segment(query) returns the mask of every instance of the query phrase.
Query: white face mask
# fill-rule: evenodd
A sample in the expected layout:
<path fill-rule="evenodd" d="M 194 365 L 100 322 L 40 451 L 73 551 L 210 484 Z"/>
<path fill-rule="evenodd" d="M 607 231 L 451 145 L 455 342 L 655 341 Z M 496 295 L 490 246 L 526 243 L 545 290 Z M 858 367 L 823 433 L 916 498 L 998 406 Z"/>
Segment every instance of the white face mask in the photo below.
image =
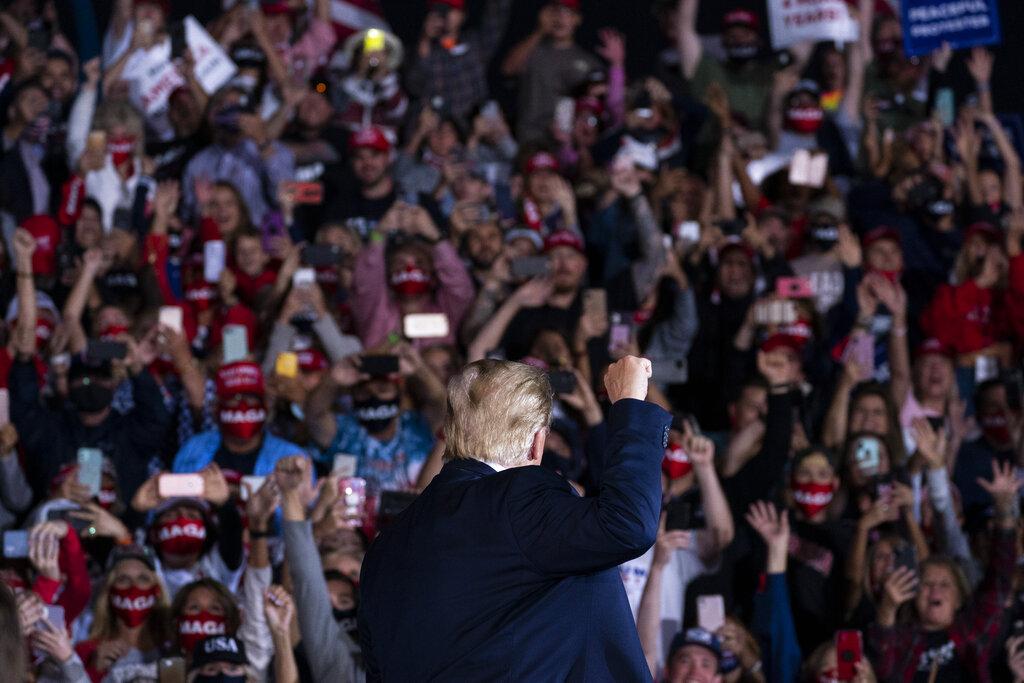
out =
<path fill-rule="evenodd" d="M 255 90 L 258 84 L 258 80 L 257 77 L 251 74 L 242 74 L 235 77 L 230 85 L 244 90 L 251 95 Z"/>

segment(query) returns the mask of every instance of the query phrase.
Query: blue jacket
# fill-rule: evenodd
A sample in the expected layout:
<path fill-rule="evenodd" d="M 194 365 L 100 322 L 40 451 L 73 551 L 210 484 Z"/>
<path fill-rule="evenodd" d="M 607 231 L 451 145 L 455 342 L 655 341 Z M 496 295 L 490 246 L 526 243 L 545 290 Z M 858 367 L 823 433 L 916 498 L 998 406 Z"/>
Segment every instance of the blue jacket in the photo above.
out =
<path fill-rule="evenodd" d="M 751 631 L 758 640 L 762 650 L 762 659 L 766 678 L 773 683 L 795 683 L 799 674 L 802 658 L 790 607 L 787 583 L 785 574 L 767 574 L 765 590 L 756 594 L 754 600 L 754 611 L 751 624 Z"/>
<path fill-rule="evenodd" d="M 484 462 L 466 459 L 449 461 L 418 498 L 370 546 L 362 566 L 359 622 L 368 680 L 471 681 L 647 681 L 651 680 L 617 566 L 646 552 L 656 539 L 661 501 L 660 469 L 671 416 L 653 404 L 627 399 L 616 402 L 609 415 L 606 462 L 597 497 L 581 498 L 557 473 L 532 465 L 496 472 Z"/>
<path fill-rule="evenodd" d="M 209 430 L 196 435 L 184 443 L 176 455 L 172 467 L 173 473 L 186 473 L 197 472 L 212 461 L 221 443 L 221 436 L 219 430 Z M 300 446 L 279 438 L 269 433 L 265 433 L 264 440 L 256 461 L 253 472 L 242 472 L 262 477 L 271 474 L 277 461 L 282 458 L 295 455 L 308 455 Z"/>

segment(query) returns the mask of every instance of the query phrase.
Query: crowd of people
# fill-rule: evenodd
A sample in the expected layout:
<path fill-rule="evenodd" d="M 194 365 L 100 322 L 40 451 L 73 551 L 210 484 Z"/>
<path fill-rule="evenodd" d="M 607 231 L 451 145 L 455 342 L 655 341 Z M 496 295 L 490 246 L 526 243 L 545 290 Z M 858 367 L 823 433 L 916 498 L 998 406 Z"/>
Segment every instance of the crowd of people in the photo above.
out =
<path fill-rule="evenodd" d="M 0 311 L 0 525 L 5 529 L 0 567 L 0 679 L 57 683 L 152 681 L 365 681 L 358 625 L 360 565 L 366 548 L 443 466 L 446 382 L 465 363 L 488 357 L 520 361 L 550 372 L 556 407 L 542 462 L 588 497 L 602 487 L 607 405 L 601 379 L 609 363 L 630 353 L 653 361 L 649 399 L 674 414 L 662 467 L 664 514 L 655 547 L 619 569 L 653 679 L 675 683 L 1024 681 L 1024 581 L 1019 468 L 1024 466 L 1024 283 L 1021 112 L 994 111 L 992 52 L 983 48 L 907 56 L 894 1 L 847 0 L 858 38 L 772 50 L 762 7 L 656 0 L 658 59 L 627 73 L 627 38 L 609 26 L 586 48 L 576 38 L 587 2 L 546 0 L 530 33 L 501 53 L 512 0 L 425 0 L 420 34 L 404 42 L 383 23 L 354 32 L 338 15 L 373 16 L 368 0 L 225 0 L 209 18 L 187 19 L 169 0 L 113 0 L 107 17 L 86 1 L 8 0 L 0 11 Z M 231 74 L 211 88 L 217 50 Z"/>

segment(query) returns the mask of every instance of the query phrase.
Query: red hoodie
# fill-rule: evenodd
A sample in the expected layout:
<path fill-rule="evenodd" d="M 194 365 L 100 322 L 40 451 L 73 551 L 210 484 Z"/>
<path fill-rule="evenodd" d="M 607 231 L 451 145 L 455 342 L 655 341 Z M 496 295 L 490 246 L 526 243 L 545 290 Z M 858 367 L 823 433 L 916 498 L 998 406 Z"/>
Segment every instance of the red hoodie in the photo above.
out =
<path fill-rule="evenodd" d="M 936 338 L 961 354 L 972 353 L 986 348 L 1006 337 L 1007 325 L 1003 294 L 991 288 L 981 288 L 972 279 L 960 285 L 943 285 L 939 287 L 934 298 L 922 315 L 921 324 L 924 335 Z"/>

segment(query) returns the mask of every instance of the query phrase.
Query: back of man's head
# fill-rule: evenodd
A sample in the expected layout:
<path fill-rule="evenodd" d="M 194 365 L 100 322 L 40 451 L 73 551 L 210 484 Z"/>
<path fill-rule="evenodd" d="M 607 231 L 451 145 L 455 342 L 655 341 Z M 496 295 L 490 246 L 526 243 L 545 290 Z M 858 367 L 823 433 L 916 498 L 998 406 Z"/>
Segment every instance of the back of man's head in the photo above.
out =
<path fill-rule="evenodd" d="M 535 434 L 550 425 L 553 394 L 546 372 L 530 366 L 510 361 L 485 359 L 469 364 L 450 380 L 448 387 L 447 410 L 444 427 L 447 458 L 471 458 L 505 467 L 526 465 Z"/>

